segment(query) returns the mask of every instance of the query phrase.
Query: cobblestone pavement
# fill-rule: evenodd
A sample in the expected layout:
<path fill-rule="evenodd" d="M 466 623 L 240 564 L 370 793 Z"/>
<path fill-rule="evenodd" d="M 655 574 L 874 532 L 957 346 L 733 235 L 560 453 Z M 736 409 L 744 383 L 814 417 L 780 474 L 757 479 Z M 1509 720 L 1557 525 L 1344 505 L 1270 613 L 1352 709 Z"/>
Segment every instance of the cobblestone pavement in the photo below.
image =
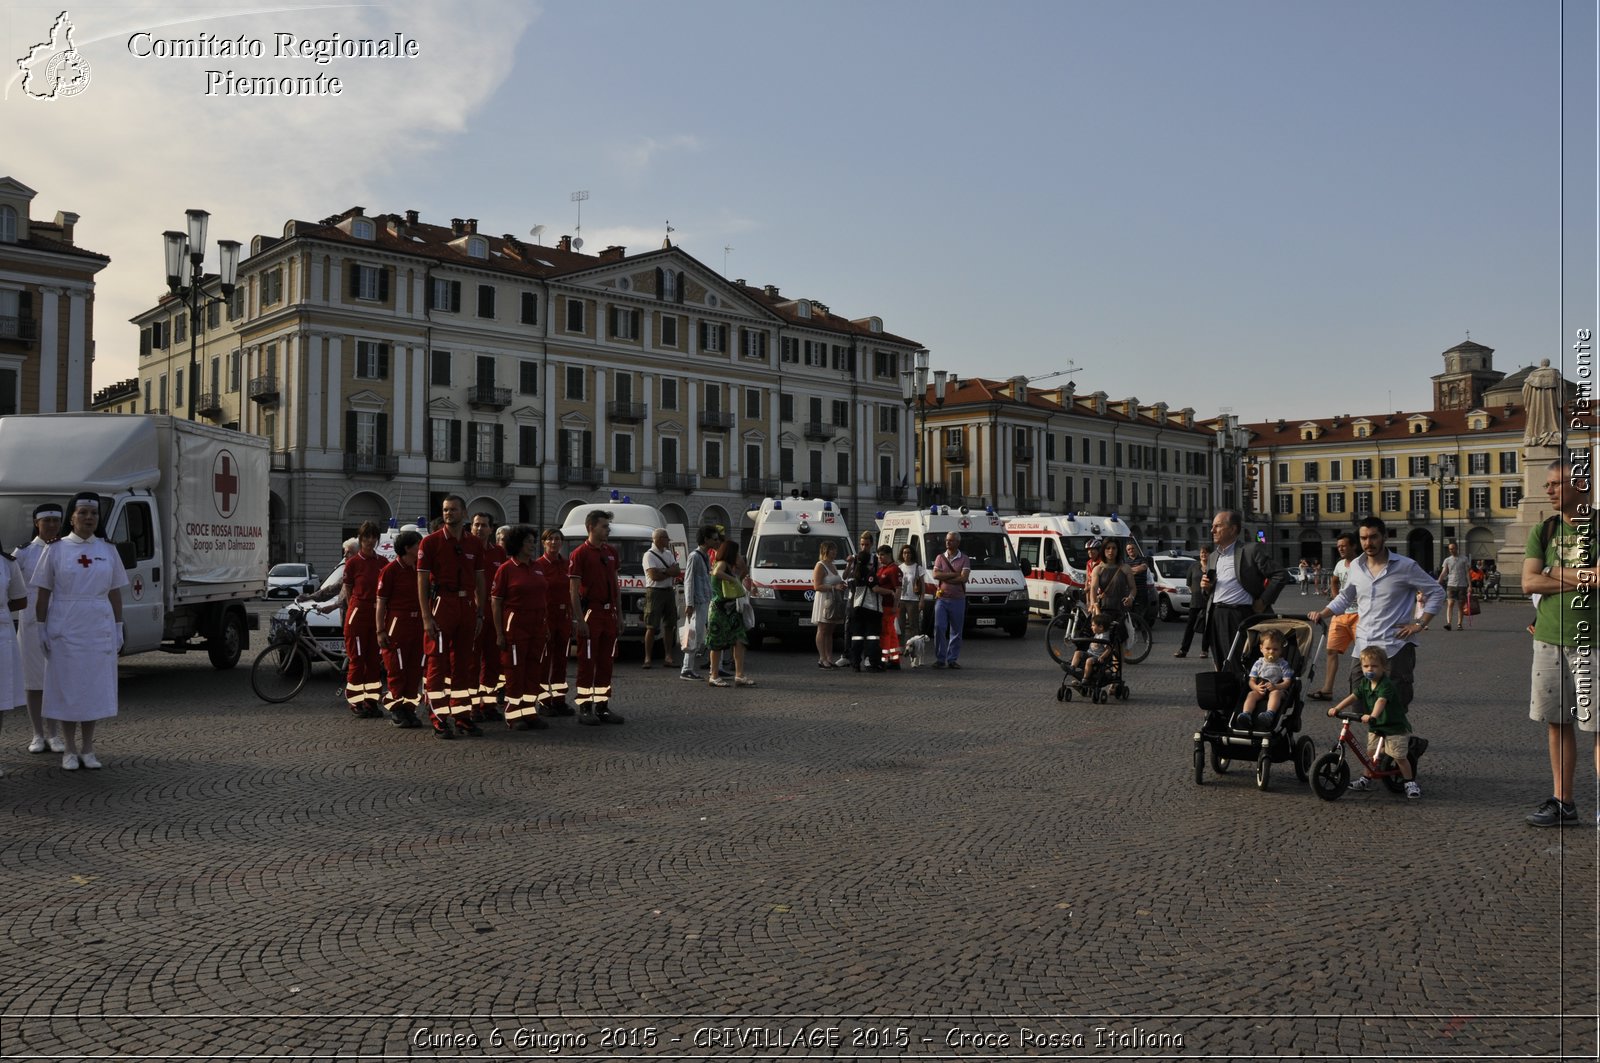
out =
<path fill-rule="evenodd" d="M 1266 793 L 1244 769 L 1193 782 L 1194 661 L 1171 658 L 1179 629 L 1163 624 L 1150 660 L 1131 669 L 1128 703 L 1062 705 L 1039 635 L 969 639 L 961 672 L 823 673 L 799 645 L 751 655 L 757 690 L 713 689 L 620 661 L 616 706 L 627 726 L 506 733 L 450 742 L 347 716 L 326 674 L 290 705 L 267 706 L 251 694 L 246 667 L 218 674 L 199 656 L 148 655 L 125 662 L 121 716 L 101 728 L 102 772 L 62 772 L 58 757 L 26 755 L 24 717 L 9 713 L 0 752 L 8 803 L 0 845 L 6 899 L 0 1054 L 9 1057 L 594 1058 L 1141 1056 L 1594 1057 L 1596 838 L 1587 828 L 1536 831 L 1522 819 L 1549 791 L 1543 733 L 1526 719 L 1527 604 L 1493 604 L 1470 631 L 1426 633 L 1413 718 L 1431 739 L 1419 802 L 1378 790 L 1324 803 L 1280 764 Z M 1580 805 L 1595 808 L 1595 782 L 1582 757 Z M 1330 746 L 1334 722 L 1312 715 L 1307 733 Z"/>

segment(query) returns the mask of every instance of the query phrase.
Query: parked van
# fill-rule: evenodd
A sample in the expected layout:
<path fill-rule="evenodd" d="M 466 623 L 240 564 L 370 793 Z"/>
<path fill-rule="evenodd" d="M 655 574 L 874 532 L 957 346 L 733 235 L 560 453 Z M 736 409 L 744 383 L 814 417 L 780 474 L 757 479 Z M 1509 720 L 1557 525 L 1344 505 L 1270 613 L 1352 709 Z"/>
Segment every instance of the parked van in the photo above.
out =
<path fill-rule="evenodd" d="M 1084 589 L 1089 541 L 1109 536 L 1127 539 L 1131 534 L 1127 525 L 1115 516 L 1068 513 L 1064 514 L 1037 514 L 1005 518 L 1006 533 L 1026 571 L 1028 607 L 1033 615 L 1048 617 L 1058 612 L 1069 589 Z"/>
<path fill-rule="evenodd" d="M 659 510 L 652 506 L 623 500 L 575 506 L 567 515 L 561 531 L 568 554 L 589 536 L 584 523 L 589 512 L 600 510 L 612 513 L 609 542 L 620 554 L 619 579 L 622 604 L 620 637 L 642 639 L 645 589 L 643 566 L 644 556 L 651 547 L 655 530 L 665 528 L 668 532 L 670 547 L 680 567 L 687 561 L 686 531 L 682 524 L 668 524 Z M 681 587 L 679 599 L 681 617 Z"/>
<path fill-rule="evenodd" d="M 741 537 L 750 575 L 756 585 L 751 594 L 757 626 L 750 634 L 750 645 L 756 645 L 763 636 L 777 637 L 812 628 L 812 574 L 819 558 L 821 542 L 832 541 L 836 546 L 836 561 L 840 568 L 855 548 L 841 511 L 832 501 L 814 498 L 766 498 L 758 508 L 747 512 Z"/>
<path fill-rule="evenodd" d="M 244 606 L 264 593 L 267 572 L 268 446 L 265 438 L 163 415 L 104 415 L 96 412 L 8 416 L 0 419 L 0 526 L 16 542 L 30 526 L 32 508 L 43 500 L 62 503 L 74 492 L 85 488 L 101 495 L 101 532 L 118 551 L 131 583 L 123 596 L 124 656 L 160 649 L 176 652 L 204 648 L 217 669 L 233 668 L 245 648 L 254 619 Z"/>
<path fill-rule="evenodd" d="M 953 531 L 961 535 L 961 550 L 971 559 L 972 567 L 966 587 L 966 629 L 1001 628 L 1014 638 L 1026 635 L 1028 619 L 1027 583 L 1003 524 L 991 508 L 976 513 L 964 508 L 953 511 L 947 506 L 931 506 L 925 510 L 893 511 L 883 513 L 878 522 L 880 533 L 879 545 L 889 544 L 898 564 L 901 547 L 910 544 L 917 563 L 931 569 L 934 558 L 945 550 L 945 536 Z"/>

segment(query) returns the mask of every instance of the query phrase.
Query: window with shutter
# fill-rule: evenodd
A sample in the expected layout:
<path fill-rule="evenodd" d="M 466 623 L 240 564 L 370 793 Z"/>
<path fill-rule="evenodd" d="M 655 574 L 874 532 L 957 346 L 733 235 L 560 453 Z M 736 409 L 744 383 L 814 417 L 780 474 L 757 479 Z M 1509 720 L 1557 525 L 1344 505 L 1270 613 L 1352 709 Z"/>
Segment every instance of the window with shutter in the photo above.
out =
<path fill-rule="evenodd" d="M 521 305 L 520 320 L 522 324 L 538 325 L 538 295 L 533 292 L 523 292 L 520 299 Z"/>
<path fill-rule="evenodd" d="M 493 285 L 479 284 L 477 294 L 477 316 L 481 318 L 493 319 L 495 315 L 496 290 Z"/>

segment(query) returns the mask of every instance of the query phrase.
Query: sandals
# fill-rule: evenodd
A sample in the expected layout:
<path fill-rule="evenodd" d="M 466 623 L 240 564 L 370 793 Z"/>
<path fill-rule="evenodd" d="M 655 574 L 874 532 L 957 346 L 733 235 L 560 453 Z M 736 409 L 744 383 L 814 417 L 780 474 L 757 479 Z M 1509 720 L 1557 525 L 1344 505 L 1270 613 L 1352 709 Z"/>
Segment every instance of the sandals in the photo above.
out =
<path fill-rule="evenodd" d="M 1313 691 L 1308 695 L 1312 700 L 1325 701 L 1333 700 L 1331 693 L 1320 691 Z"/>
<path fill-rule="evenodd" d="M 729 687 L 734 684 L 730 681 L 719 676 L 713 675 L 708 681 L 709 685 L 715 687 Z"/>
<path fill-rule="evenodd" d="M 744 676 L 735 676 L 733 682 L 735 686 L 742 687 L 754 687 L 757 685 L 754 680 Z"/>

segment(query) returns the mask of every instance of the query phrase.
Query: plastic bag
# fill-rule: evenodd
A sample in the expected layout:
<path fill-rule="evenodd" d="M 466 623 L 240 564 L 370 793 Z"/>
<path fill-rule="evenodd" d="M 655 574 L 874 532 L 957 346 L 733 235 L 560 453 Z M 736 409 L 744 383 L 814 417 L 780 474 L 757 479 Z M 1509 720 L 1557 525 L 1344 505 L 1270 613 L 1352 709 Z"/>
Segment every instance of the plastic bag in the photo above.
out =
<path fill-rule="evenodd" d="M 689 609 L 686 616 L 679 629 L 679 635 L 680 649 L 686 652 L 691 651 L 696 648 L 698 638 L 697 621 L 697 615 L 693 609 Z"/>

